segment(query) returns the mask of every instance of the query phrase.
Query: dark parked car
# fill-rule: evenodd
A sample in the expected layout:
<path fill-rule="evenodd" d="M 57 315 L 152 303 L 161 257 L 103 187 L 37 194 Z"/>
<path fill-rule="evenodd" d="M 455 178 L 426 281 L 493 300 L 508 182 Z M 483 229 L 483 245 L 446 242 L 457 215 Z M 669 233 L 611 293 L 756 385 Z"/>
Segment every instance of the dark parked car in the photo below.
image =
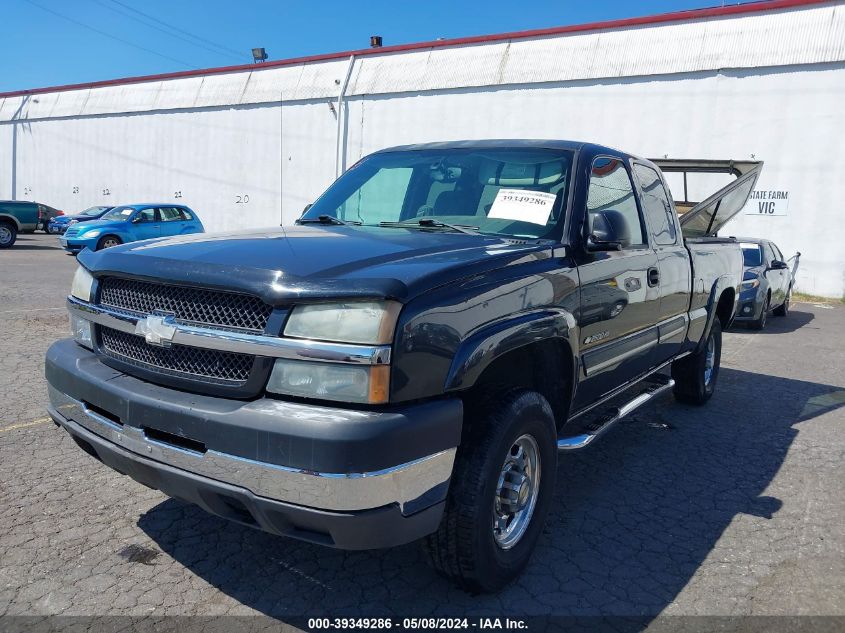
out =
<path fill-rule="evenodd" d="M 59 239 L 60 244 L 66 251 L 76 254 L 84 249 L 99 250 L 134 241 L 161 237 L 192 234 L 204 232 L 204 227 L 194 211 L 183 205 L 147 203 L 113 207 L 98 219 L 70 225 Z"/>
<path fill-rule="evenodd" d="M 0 201 L 0 249 L 10 247 L 15 243 L 18 233 L 30 233 L 39 229 L 47 231 L 48 223 L 52 218 L 62 215 L 63 212 L 43 204 L 29 201 Z"/>
<path fill-rule="evenodd" d="M 743 206 L 760 170 L 756 164 L 729 186 L 687 212 L 681 224 L 660 171 L 653 163 L 607 147 L 562 141 L 469 141 L 393 148 L 365 157 L 336 181 L 292 227 L 209 236 L 184 236 L 81 253 L 69 301 L 73 337 L 52 344 L 46 358 L 51 417 L 88 453 L 115 470 L 218 515 L 277 534 L 344 549 L 382 548 L 422 539 L 434 567 L 470 590 L 495 591 L 519 574 L 528 561 L 554 500 L 558 452 L 582 449 L 643 403 L 672 388 L 679 401 L 701 405 L 713 395 L 719 373 L 722 332 L 733 321 L 742 273 L 742 255 L 736 240 L 714 236 Z"/>
<path fill-rule="evenodd" d="M 770 312 L 777 316 L 787 316 L 790 304 L 795 270 L 791 268 L 776 245 L 768 240 L 752 238 L 737 238 L 743 251 L 744 271 L 736 322 L 744 322 L 753 329 L 762 330 L 765 326 Z"/>
<path fill-rule="evenodd" d="M 51 219 L 48 224 L 48 233 L 53 234 L 63 234 L 70 225 L 77 223 L 98 219 L 113 207 L 107 206 L 93 206 L 75 215 L 62 215 Z"/>

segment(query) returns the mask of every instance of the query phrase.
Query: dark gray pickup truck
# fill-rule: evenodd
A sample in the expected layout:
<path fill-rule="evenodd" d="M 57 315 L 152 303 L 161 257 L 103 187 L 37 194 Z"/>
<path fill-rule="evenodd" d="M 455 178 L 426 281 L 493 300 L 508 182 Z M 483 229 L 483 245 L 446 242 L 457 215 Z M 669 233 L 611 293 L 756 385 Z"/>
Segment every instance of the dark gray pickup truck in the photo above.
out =
<path fill-rule="evenodd" d="M 68 301 L 73 338 L 53 343 L 46 360 L 51 416 L 86 452 L 123 474 L 228 519 L 278 534 L 345 549 L 382 548 L 421 539 L 433 567 L 473 591 L 495 591 L 517 575 L 527 563 L 553 501 L 558 453 L 584 448 L 631 410 L 670 388 L 682 402 L 702 404 L 712 395 L 719 372 L 721 332 L 734 318 L 743 260 L 736 240 L 714 237 L 723 224 L 742 208 L 760 168 L 736 169 L 733 183 L 686 212 L 681 224 L 660 170 L 653 163 L 607 147 L 560 141 L 490 141 L 433 144 L 386 149 L 363 159 L 334 183 L 292 227 L 158 239 L 82 254 Z"/>

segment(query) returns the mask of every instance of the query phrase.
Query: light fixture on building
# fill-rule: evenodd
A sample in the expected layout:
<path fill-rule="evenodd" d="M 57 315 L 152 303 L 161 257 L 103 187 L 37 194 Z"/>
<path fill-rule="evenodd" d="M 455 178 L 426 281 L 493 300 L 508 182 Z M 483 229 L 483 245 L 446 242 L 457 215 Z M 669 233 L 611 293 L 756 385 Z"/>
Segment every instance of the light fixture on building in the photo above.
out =
<path fill-rule="evenodd" d="M 252 54 L 254 63 L 265 62 L 268 58 L 265 48 L 252 48 Z"/>
<path fill-rule="evenodd" d="M 382 47 L 382 36 L 378 35 L 374 35 L 370 36 L 370 46 L 373 48 L 378 48 Z"/>

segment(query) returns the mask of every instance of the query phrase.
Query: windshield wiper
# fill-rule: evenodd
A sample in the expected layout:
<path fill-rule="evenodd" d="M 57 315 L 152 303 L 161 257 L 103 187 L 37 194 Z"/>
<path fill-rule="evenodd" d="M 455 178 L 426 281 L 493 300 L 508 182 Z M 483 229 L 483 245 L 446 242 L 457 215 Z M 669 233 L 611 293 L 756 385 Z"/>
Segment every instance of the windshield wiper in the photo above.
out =
<path fill-rule="evenodd" d="M 330 215 L 324 214 L 318 216 L 315 218 L 301 218 L 295 222 L 299 224 L 315 223 L 329 225 L 361 225 L 361 221 L 346 221 Z"/>
<path fill-rule="evenodd" d="M 477 226 L 451 224 L 428 218 L 423 218 L 418 220 L 398 222 L 380 222 L 378 226 L 389 227 L 399 227 L 412 228 L 416 226 L 424 228 L 447 228 L 457 232 L 468 234 L 477 235 L 479 230 Z"/>

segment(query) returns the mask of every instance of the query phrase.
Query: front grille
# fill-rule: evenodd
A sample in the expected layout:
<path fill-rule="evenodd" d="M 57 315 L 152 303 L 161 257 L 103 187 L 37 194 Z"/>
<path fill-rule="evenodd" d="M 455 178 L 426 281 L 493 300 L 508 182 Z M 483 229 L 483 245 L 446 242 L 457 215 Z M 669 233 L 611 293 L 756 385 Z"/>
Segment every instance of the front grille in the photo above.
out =
<path fill-rule="evenodd" d="M 167 348 L 151 346 L 142 337 L 101 326 L 100 330 L 101 350 L 105 355 L 128 364 L 163 374 L 215 383 L 230 386 L 237 386 L 245 383 L 248 379 L 255 360 L 255 356 L 243 354 L 176 345 Z"/>
<path fill-rule="evenodd" d="M 177 322 L 242 330 L 260 333 L 264 331 L 273 308 L 256 297 L 248 295 L 180 286 L 166 285 L 107 276 L 101 281 L 99 302 L 103 305 L 144 316 L 157 310 L 173 313 Z"/>

